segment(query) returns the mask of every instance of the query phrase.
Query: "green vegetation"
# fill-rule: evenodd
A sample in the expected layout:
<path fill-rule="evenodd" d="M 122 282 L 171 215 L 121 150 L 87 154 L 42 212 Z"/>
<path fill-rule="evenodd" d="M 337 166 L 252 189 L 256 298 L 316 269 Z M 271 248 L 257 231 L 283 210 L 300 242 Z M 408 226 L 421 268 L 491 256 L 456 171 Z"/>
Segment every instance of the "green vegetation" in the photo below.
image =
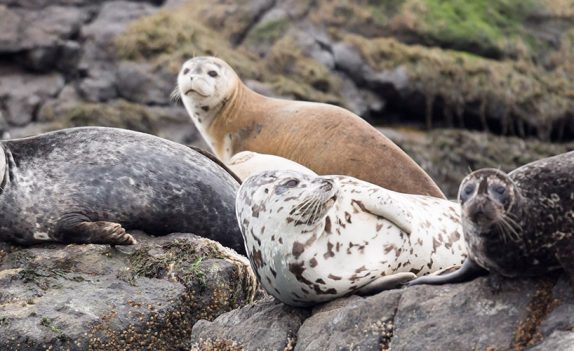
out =
<path fill-rule="evenodd" d="M 488 55 L 499 56 L 511 46 L 516 46 L 515 51 L 522 45 L 532 45 L 534 40 L 524 29 L 523 24 L 535 5 L 535 0 L 502 0 L 498 1 L 482 0 L 467 1 L 463 0 L 416 0 L 418 3 L 416 15 L 423 21 L 422 32 L 426 32 L 432 40 L 444 45 L 459 49 L 478 51 Z"/>
<path fill-rule="evenodd" d="M 261 24 L 259 24 L 250 31 L 247 37 L 247 40 L 256 41 L 263 41 L 269 43 L 273 43 L 282 36 L 284 35 L 290 24 L 289 20 L 285 18 L 273 21 L 266 22 Z"/>

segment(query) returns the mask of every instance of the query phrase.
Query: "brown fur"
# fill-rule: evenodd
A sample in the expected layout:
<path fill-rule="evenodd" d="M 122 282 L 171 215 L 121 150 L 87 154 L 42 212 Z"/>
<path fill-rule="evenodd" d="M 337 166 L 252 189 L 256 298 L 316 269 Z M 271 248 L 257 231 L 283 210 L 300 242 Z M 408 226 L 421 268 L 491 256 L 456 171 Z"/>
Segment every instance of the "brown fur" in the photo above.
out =
<path fill-rule="evenodd" d="M 322 175 L 346 175 L 355 177 L 391 190 L 407 193 L 428 195 L 444 198 L 443 193 L 422 168 L 418 165 L 403 151 L 389 139 L 355 114 L 342 108 L 327 104 L 285 100 L 266 97 L 248 89 L 236 75 L 236 87 L 216 115 L 213 122 L 206 130 L 213 149 L 217 156 L 224 159 L 225 155 L 234 154 L 244 150 L 281 156 L 299 163 Z M 224 141 L 232 135 L 231 150 L 224 150 L 230 145 Z"/>

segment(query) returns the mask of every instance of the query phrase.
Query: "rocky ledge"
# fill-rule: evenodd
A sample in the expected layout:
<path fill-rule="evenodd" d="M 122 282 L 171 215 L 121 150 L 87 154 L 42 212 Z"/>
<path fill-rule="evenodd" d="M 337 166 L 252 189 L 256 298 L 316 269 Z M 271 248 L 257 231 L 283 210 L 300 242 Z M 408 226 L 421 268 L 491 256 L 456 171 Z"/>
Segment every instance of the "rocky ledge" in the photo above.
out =
<path fill-rule="evenodd" d="M 278 302 L 267 299 L 221 315 L 212 322 L 202 320 L 196 323 L 192 332 L 193 350 L 362 350 L 507 350 L 574 350 L 574 298 L 573 291 L 565 277 L 554 276 L 538 280 L 500 280 L 492 277 L 480 278 L 468 283 L 442 286 L 419 286 L 387 291 L 371 297 L 352 296 L 336 300 L 309 310 L 289 307 Z"/>
<path fill-rule="evenodd" d="M 255 279 L 246 259 L 212 241 L 189 234 L 173 234 L 163 237 L 151 238 L 143 234 L 135 234 L 139 244 L 132 246 L 86 245 L 69 245 L 49 244 L 26 248 L 0 243 L 0 350 L 130 350 L 143 349 L 164 350 L 189 349 L 189 334 L 194 323 L 199 319 L 213 319 L 220 314 L 251 302 L 255 292 Z"/>

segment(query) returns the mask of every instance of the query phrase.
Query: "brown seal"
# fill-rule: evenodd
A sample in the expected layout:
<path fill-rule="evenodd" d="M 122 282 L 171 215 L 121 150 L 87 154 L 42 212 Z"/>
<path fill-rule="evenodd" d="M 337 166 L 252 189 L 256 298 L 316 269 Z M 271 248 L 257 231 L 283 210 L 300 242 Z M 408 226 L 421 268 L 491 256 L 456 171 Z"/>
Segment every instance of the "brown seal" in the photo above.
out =
<path fill-rule="evenodd" d="M 243 151 L 249 151 L 280 156 L 295 161 L 322 175 L 336 174 L 352 176 L 394 191 L 406 193 L 428 195 L 444 198 L 443 193 L 422 168 L 394 143 L 358 116 L 340 107 L 320 103 L 284 100 L 266 97 L 251 90 L 243 84 L 232 68 L 223 60 L 212 57 L 196 57 L 184 63 L 178 77 L 178 94 L 199 131 L 217 156 L 227 163 L 234 154 Z"/>

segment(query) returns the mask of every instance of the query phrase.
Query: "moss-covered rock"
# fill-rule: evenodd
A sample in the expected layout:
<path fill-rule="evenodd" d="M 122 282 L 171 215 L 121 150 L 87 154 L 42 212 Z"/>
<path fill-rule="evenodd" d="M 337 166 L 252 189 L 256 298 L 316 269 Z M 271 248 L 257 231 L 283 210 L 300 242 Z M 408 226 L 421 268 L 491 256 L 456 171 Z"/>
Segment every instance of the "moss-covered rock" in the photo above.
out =
<path fill-rule="evenodd" d="M 539 159 L 574 150 L 574 143 L 560 144 L 547 143 L 532 139 L 522 139 L 514 137 L 501 137 L 486 133 L 473 132 L 461 130 L 434 130 L 427 134 L 423 133 L 406 131 L 401 134 L 387 133 L 390 137 L 425 169 L 437 183 L 449 198 L 456 198 L 460 181 L 471 171 L 486 167 L 497 168 L 507 172 L 525 164 Z"/>
<path fill-rule="evenodd" d="M 256 280 L 246 259 L 212 241 L 189 234 L 174 234 L 154 239 L 140 233 L 135 233 L 139 244 L 129 247 L 111 247 L 107 245 L 42 245 L 26 249 L 5 244 L 0 247 L 0 285 L 2 292 L 0 299 L 0 348 L 7 350 L 25 349 L 29 350 L 62 349 L 116 350 L 135 349 L 171 350 L 189 348 L 190 342 L 187 336 L 198 319 L 212 320 L 222 313 L 251 302 L 255 296 Z"/>

